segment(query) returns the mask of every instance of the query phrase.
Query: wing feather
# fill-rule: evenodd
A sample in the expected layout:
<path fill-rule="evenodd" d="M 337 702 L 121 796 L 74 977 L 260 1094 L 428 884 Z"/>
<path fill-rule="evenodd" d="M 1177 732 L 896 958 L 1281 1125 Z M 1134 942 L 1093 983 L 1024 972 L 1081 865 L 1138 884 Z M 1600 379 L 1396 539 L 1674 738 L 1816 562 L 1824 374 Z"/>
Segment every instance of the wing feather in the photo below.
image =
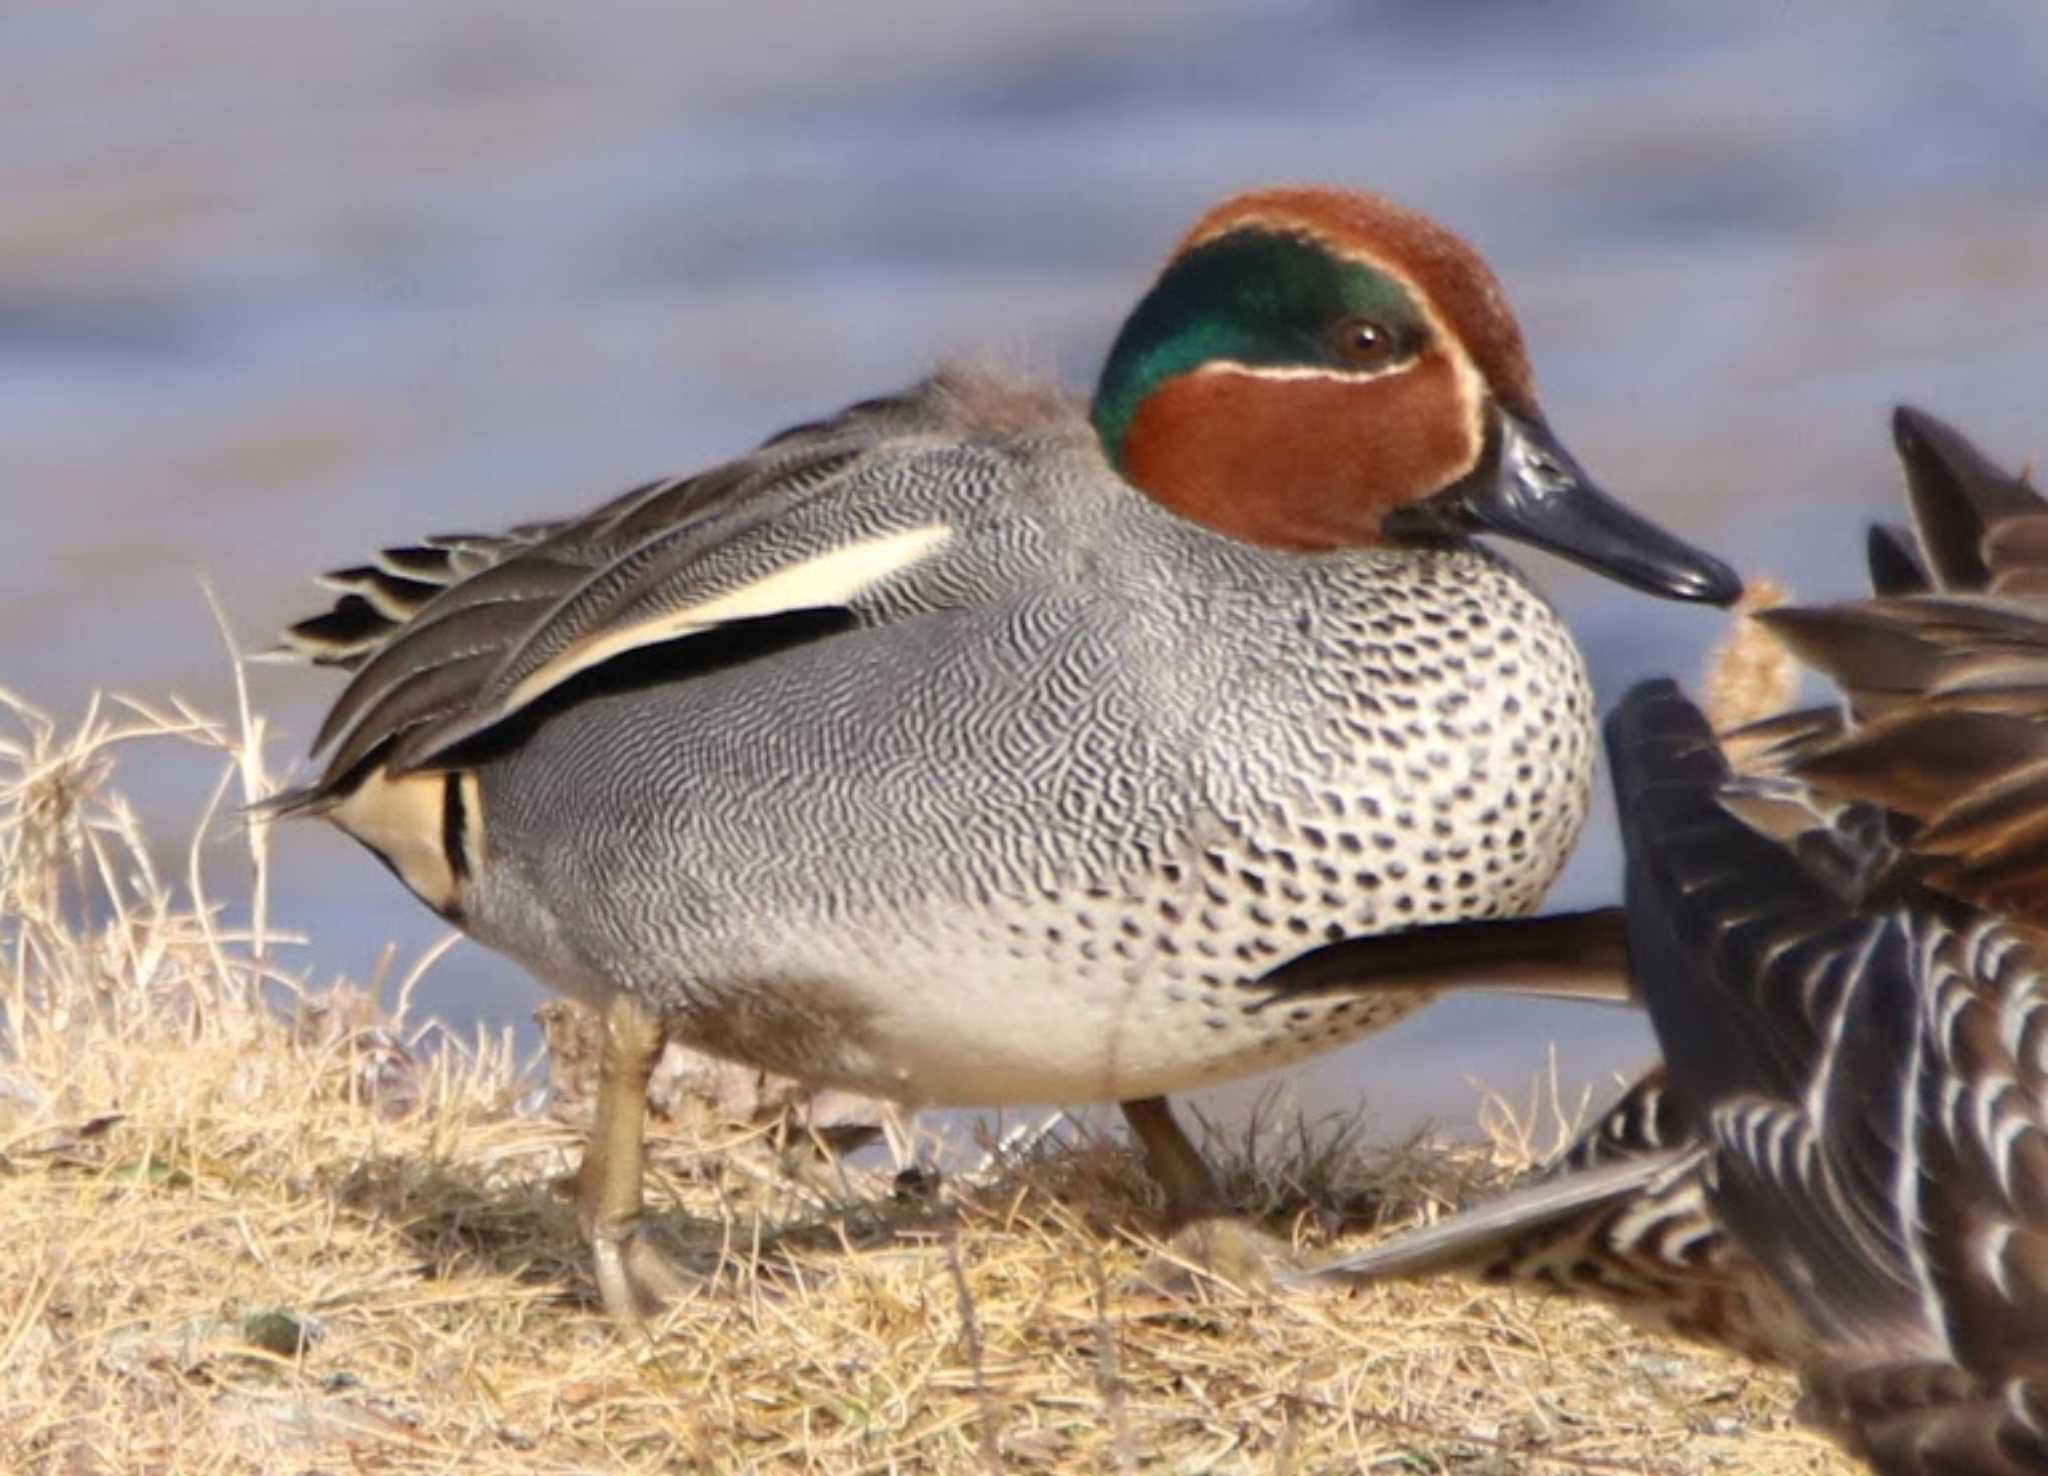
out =
<path fill-rule="evenodd" d="M 834 613 L 933 555 L 950 537 L 946 522 L 865 503 L 847 516 L 834 516 L 844 490 L 875 458 L 971 434 L 1025 431 L 1080 438 L 1088 431 L 1070 400 L 951 370 L 896 396 L 861 403 L 828 420 L 783 432 L 746 457 L 698 474 L 645 483 L 576 518 L 522 525 L 504 534 L 435 537 L 385 550 L 369 563 L 327 575 L 325 582 L 341 594 L 333 607 L 289 628 L 287 652 L 353 672 L 316 735 L 314 750 L 328 755 L 320 779 L 271 803 L 275 813 L 319 812 L 336 804 L 374 761 L 392 777 L 446 765 L 457 748 L 485 735 L 585 672 L 650 648 L 675 646 L 681 674 L 698 637 L 723 628 L 769 623 L 777 637 L 754 643 L 756 651 L 844 628 Z"/>

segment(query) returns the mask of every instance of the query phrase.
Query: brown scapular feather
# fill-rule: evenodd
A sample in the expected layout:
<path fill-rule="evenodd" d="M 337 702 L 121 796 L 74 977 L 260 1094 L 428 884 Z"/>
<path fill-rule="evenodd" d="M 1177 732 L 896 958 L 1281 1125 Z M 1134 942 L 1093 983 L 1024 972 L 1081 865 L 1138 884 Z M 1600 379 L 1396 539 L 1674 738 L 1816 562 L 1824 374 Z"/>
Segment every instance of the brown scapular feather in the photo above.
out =
<path fill-rule="evenodd" d="M 1873 803 L 1926 824 L 1914 847 L 1927 862 L 1926 879 L 1962 897 L 2012 906 L 2043 891 L 2038 873 L 2048 865 L 2048 837 L 2034 819 L 2048 793 L 2034 769 L 2048 760 L 2048 503 L 2026 480 L 2001 470 L 1956 430 L 1921 412 L 1902 408 L 1893 424 L 1919 543 L 1915 551 L 1895 528 L 1875 527 L 1868 544 L 1874 597 L 1826 606 L 1774 610 L 1758 616 L 1807 664 L 1834 679 L 1844 700 L 1835 725 L 1796 714 L 1732 734 L 1749 767 L 1794 777 L 1840 797 Z"/>

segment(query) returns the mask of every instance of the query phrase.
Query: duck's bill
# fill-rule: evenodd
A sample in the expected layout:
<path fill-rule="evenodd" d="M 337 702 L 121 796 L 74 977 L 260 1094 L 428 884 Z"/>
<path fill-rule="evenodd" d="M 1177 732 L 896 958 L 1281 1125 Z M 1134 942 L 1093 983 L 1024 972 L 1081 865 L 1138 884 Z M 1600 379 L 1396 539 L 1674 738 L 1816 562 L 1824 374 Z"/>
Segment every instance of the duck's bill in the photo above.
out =
<path fill-rule="evenodd" d="M 1388 517 L 1389 531 L 1443 529 L 1447 522 L 1464 530 L 1496 533 L 1558 555 L 1626 585 L 1654 595 L 1726 606 L 1742 594 L 1742 582 L 1730 566 L 1678 539 L 1601 491 L 1547 429 L 1502 411 L 1494 454 L 1480 471 L 1425 502 L 1411 505 Z"/>

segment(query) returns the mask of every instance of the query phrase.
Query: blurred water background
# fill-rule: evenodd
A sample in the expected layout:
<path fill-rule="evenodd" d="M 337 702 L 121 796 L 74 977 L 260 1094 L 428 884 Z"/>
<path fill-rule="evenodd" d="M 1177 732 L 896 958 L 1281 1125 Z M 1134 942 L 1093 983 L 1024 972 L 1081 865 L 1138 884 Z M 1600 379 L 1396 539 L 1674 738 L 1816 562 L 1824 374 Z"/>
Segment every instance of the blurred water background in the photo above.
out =
<path fill-rule="evenodd" d="M 209 578 L 246 643 L 312 607 L 307 574 L 425 531 L 482 529 L 579 508 L 647 477 L 725 457 L 783 426 L 910 380 L 942 353 L 987 348 L 1085 387 L 1110 336 L 1179 230 L 1215 197 L 1254 183 L 1319 179 L 1379 188 L 1463 229 L 1495 262 L 1528 330 L 1551 419 L 1605 484 L 1697 541 L 1818 597 L 1855 587 L 1863 520 L 1897 513 L 1884 413 L 1902 398 L 1951 416 L 2014 461 L 2048 441 L 2048 4 L 1445 0 L 1128 0 L 967 7 L 935 1 L 564 6 L 532 0 L 273 6 L 250 0 L 98 0 L 0 9 L 0 682 L 69 719 L 102 686 L 229 708 L 230 675 L 198 589 Z M 1647 1054 L 1642 1027 L 1624 1014 L 1494 1001 L 1453 1003 L 1290 1076 L 1313 1109 L 1369 1101 L 1382 1128 L 1470 1117 L 1473 1079 L 1524 1084 L 1556 1040 L 1568 1079 L 1601 1078 Z M 443 931 L 377 865 L 325 826 L 277 834 L 273 918 L 314 940 L 293 959 L 312 981 L 366 977 L 389 941 L 409 960 Z M 1696 674 L 1720 617 L 1637 597 L 1522 552 L 1582 635 L 1604 700 L 1646 673 Z M 515 966 L 463 944 L 427 975 L 423 1003 L 456 1023 L 526 1024 L 537 993 Z M 178 846 L 217 768 L 140 750 L 127 771 L 155 831 Z M 255 694 L 299 754 L 333 682 L 267 667 Z M 1614 895 L 1616 855 L 1606 800 L 1553 902 L 1588 906 Z M 233 894 L 240 847 L 221 841 L 215 891 Z M 1206 1100 L 1227 1115 L 1257 1084 Z"/>

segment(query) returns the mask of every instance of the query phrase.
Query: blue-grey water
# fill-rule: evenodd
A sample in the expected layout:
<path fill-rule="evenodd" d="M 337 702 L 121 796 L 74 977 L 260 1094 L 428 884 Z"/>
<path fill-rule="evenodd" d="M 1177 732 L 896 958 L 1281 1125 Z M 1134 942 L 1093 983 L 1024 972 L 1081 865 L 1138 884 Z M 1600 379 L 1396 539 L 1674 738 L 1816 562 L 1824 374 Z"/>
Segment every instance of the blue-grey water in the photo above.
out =
<path fill-rule="evenodd" d="M 1253 183 L 1313 179 L 1374 186 L 1453 222 L 1490 254 L 1522 315 L 1552 421 L 1608 485 L 1693 538 L 1818 596 L 1853 588 L 1862 520 L 1894 509 L 1884 412 L 1906 398 L 1956 418 L 2012 460 L 2048 441 L 2048 5 L 2014 3 L 1686 4 L 1630 0 L 1058 1 L 995 8 L 928 0 L 675 6 L 368 0 L 347 7 L 101 0 L 0 10 L 0 682 L 69 717 L 98 686 L 228 706 L 229 675 L 198 591 L 206 578 L 249 643 L 310 606 L 307 573 L 423 531 L 483 528 L 579 507 L 647 476 L 723 457 L 786 424 L 911 379 L 942 353 L 984 349 L 1081 383 L 1175 234 L 1212 199 Z M 1640 1025 L 1621 1013 L 1492 1001 L 1455 1003 L 1292 1075 L 1312 1106 L 1371 1101 L 1382 1124 L 1470 1113 L 1468 1077 L 1522 1084 L 1556 1040 L 1569 1077 L 1602 1077 L 1647 1050 Z M 365 977 L 388 941 L 413 956 L 440 928 L 343 837 L 305 826 L 277 835 L 275 920 L 312 936 L 296 962 L 313 981 Z M 1634 596 L 1529 556 L 1583 638 L 1604 698 L 1644 673 L 1696 673 L 1719 617 Z M 524 1021 L 535 993 L 512 966 L 465 945 L 429 975 L 424 1003 L 456 1021 Z M 139 749 L 126 773 L 165 844 L 177 844 L 215 770 L 195 758 Z M 318 675 L 261 668 L 256 696 L 298 751 L 332 686 Z M 1604 808 L 1553 900 L 1583 906 L 1612 895 L 1616 853 Z M 226 890 L 239 852 L 224 841 L 215 861 Z"/>

